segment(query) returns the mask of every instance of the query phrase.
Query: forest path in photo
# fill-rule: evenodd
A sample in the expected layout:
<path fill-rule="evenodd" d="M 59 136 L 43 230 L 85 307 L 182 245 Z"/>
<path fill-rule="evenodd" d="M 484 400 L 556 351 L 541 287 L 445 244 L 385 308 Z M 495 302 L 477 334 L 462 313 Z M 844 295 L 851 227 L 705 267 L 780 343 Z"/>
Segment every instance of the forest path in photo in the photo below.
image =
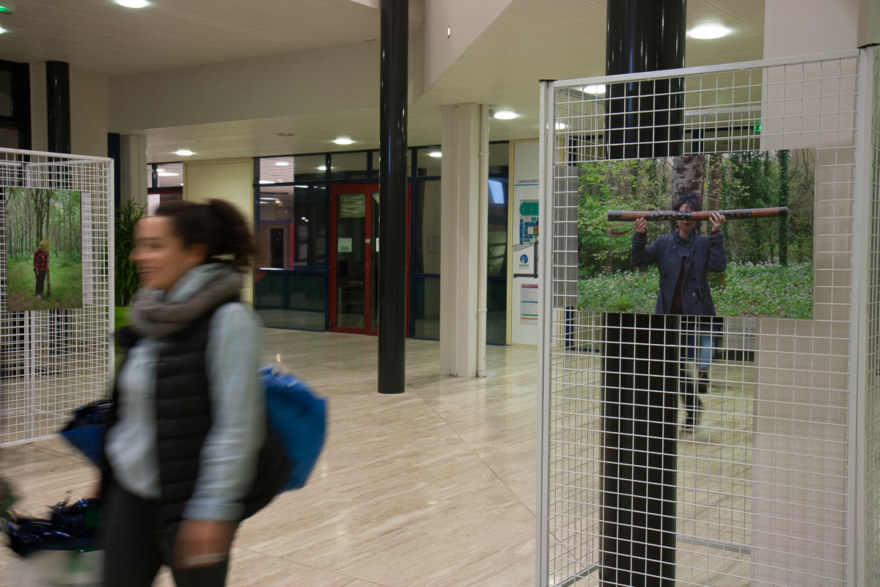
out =
<path fill-rule="evenodd" d="M 7 258 L 7 311 L 11 312 L 35 310 L 45 310 L 67 308 L 77 308 L 82 306 L 82 271 L 80 259 L 50 258 L 49 275 L 44 285 L 43 296 L 38 299 L 35 295 L 35 280 L 32 258 Z"/>

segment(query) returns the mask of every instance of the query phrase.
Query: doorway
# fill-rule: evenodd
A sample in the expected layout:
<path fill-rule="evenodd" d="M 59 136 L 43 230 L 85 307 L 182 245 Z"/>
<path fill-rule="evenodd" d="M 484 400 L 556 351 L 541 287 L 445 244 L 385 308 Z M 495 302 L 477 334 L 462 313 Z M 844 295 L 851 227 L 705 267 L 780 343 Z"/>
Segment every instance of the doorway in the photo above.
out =
<path fill-rule="evenodd" d="M 379 229 L 379 183 L 363 183 L 359 184 L 339 184 L 330 186 L 330 304 L 329 329 L 333 331 L 377 335 L 379 314 L 378 275 L 380 252 Z M 407 336 L 409 331 L 409 299 L 410 229 L 408 220 L 406 234 L 406 288 Z M 407 219 L 410 218 L 409 193 L 407 199 Z"/>

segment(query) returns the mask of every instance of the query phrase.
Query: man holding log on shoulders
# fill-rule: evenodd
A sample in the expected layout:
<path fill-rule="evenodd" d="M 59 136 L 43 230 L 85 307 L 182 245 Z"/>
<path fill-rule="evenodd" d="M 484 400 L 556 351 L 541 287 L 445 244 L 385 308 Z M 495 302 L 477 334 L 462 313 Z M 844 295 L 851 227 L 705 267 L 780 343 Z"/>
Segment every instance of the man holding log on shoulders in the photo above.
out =
<path fill-rule="evenodd" d="M 631 263 L 636 266 L 656 264 L 659 270 L 659 290 L 655 310 L 656 314 L 674 314 L 692 316 L 712 316 L 716 314 L 707 276 L 708 271 L 723 272 L 727 265 L 727 254 L 721 227 L 726 219 L 725 215 L 717 212 L 711 212 L 708 218 L 712 226 L 708 237 L 701 234 L 701 223 L 689 214 L 677 220 L 671 233 L 658 236 L 652 243 L 648 245 L 646 217 L 642 216 L 635 219 L 630 256 Z M 698 360 L 698 385 L 700 393 L 705 393 L 708 386 L 708 374 L 711 355 L 711 319 L 703 326 L 702 322 L 695 333 L 701 340 L 699 346 L 700 356 Z M 691 429 L 698 424 L 702 408 L 702 404 L 691 381 L 682 373 L 684 388 L 683 392 L 687 413 L 684 430 Z M 701 198 L 695 192 L 686 192 L 677 198 L 672 208 L 675 212 L 702 212 Z"/>

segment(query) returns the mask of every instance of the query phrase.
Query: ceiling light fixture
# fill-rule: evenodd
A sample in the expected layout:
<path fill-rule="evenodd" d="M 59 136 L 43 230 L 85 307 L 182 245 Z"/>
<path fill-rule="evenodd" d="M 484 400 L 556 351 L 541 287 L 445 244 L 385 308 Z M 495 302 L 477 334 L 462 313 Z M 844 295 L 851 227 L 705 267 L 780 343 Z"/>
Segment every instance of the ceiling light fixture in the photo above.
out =
<path fill-rule="evenodd" d="M 342 136 L 333 140 L 332 142 L 338 145 L 350 145 L 354 143 L 354 142 L 351 138 Z"/>
<path fill-rule="evenodd" d="M 508 110 L 495 111 L 494 118 L 502 120 L 508 120 L 516 118 L 520 116 L 516 112 Z"/>
<path fill-rule="evenodd" d="M 188 149 L 180 149 L 176 151 L 175 150 L 174 154 L 182 157 L 188 157 L 194 155 L 194 152 Z"/>
<path fill-rule="evenodd" d="M 149 5 L 149 2 L 145 0 L 114 0 L 119 5 L 128 8 L 143 8 Z"/>
<path fill-rule="evenodd" d="M 285 167 L 290 165 L 290 163 L 286 161 L 277 161 L 276 160 L 275 165 L 281 167 Z"/>
<path fill-rule="evenodd" d="M 8 32 L 8 29 L 6 29 L 1 26 L 0 27 L 0 34 L 4 34 L 4 33 Z"/>
<path fill-rule="evenodd" d="M 441 158 L 442 156 L 442 152 L 440 151 L 432 151 L 428 153 L 428 156 L 434 158 Z"/>
<path fill-rule="evenodd" d="M 583 90 L 585 92 L 594 95 L 601 95 L 605 94 L 606 90 L 606 86 L 603 84 L 592 84 L 584 87 Z"/>
<path fill-rule="evenodd" d="M 695 27 L 686 34 L 692 38 L 703 40 L 717 39 L 725 36 L 731 32 L 731 29 L 718 23 L 705 23 Z"/>
<path fill-rule="evenodd" d="M 160 169 L 157 171 L 157 175 L 161 177 L 175 177 L 179 176 L 179 173 L 174 172 L 165 170 L 164 169 Z"/>

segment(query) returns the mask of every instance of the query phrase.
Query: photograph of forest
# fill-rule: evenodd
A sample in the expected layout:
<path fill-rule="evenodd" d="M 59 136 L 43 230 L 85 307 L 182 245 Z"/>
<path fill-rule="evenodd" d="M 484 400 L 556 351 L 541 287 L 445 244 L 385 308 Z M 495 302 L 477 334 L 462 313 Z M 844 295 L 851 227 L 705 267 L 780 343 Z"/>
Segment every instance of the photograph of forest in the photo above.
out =
<path fill-rule="evenodd" d="M 31 188 L 7 188 L 5 196 L 6 222 L 7 229 L 6 256 L 7 280 L 6 285 L 7 312 L 82 307 L 82 242 L 80 192 Z"/>
<path fill-rule="evenodd" d="M 605 161 L 581 163 L 579 171 L 578 238 L 578 308 L 589 312 L 654 313 L 658 295 L 658 265 L 633 267 L 630 255 L 634 230 L 633 222 L 608 221 L 608 210 L 671 210 L 673 195 L 691 191 L 702 195 L 702 210 L 747 209 L 785 206 L 790 210 L 785 218 L 729 219 L 722 226 L 728 263 L 723 273 L 708 272 L 708 281 L 717 316 L 747 316 L 812 319 L 813 303 L 813 244 L 815 153 L 808 149 L 694 155 L 671 158 Z M 673 221 L 648 221 L 648 243 L 675 230 Z M 702 235 L 708 234 L 712 223 L 702 221 Z"/>

